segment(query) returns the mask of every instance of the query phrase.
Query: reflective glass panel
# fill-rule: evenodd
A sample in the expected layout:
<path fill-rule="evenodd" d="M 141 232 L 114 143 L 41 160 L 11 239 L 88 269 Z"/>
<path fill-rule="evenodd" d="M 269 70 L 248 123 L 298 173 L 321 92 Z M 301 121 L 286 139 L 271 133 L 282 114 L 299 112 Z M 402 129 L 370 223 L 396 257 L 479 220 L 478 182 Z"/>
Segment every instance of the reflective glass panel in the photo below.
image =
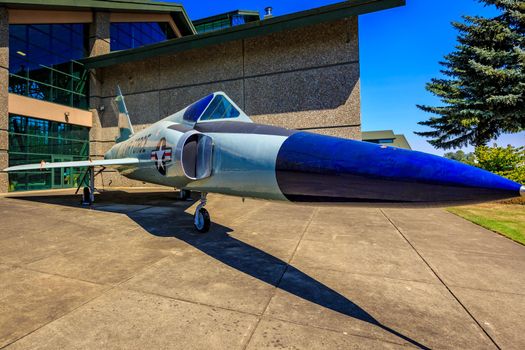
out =
<path fill-rule="evenodd" d="M 195 21 L 195 26 L 196 32 L 200 34 L 220 30 L 226 28 L 242 25 L 248 22 L 253 21 L 253 18 L 238 14 L 233 14 L 235 15 L 230 15 L 226 18 L 218 19 L 211 21 L 202 23 L 202 20 Z"/>
<path fill-rule="evenodd" d="M 187 121 L 196 122 L 199 118 L 212 99 L 213 98 L 213 94 L 211 94 L 194 103 L 188 107 L 184 113 L 183 118 L 183 119 Z"/>
<path fill-rule="evenodd" d="M 16 115 L 9 115 L 9 166 L 38 163 L 42 161 L 49 162 L 87 160 L 89 156 L 89 128 Z M 76 187 L 81 182 L 84 169 L 78 168 L 61 168 L 46 170 L 28 171 L 9 173 L 9 191 L 20 191 L 42 189 Z"/>
<path fill-rule="evenodd" d="M 88 24 L 40 24 L 38 25 L 10 25 L 9 30 L 10 49 L 9 54 L 9 92 L 70 106 L 87 109 L 88 105 L 87 80 L 88 76 L 87 72 L 77 60 L 86 57 L 88 44 Z"/>
<path fill-rule="evenodd" d="M 214 99 L 199 120 L 208 120 L 223 119 L 236 118 L 241 114 L 225 97 L 221 95 L 217 95 Z"/>
<path fill-rule="evenodd" d="M 175 37 L 174 33 L 171 27 L 168 23 L 160 22 L 139 22 L 135 23 L 111 23 L 110 29 L 111 45 L 111 51 L 130 49 L 167 40 Z"/>

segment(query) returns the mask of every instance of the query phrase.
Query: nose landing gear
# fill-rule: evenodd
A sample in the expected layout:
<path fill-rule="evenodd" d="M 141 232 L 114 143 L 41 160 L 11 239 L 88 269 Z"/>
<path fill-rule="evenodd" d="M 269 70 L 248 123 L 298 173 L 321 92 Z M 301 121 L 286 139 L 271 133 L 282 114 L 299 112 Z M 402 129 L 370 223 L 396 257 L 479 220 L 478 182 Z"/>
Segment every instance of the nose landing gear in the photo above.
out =
<path fill-rule="evenodd" d="M 76 195 L 79 191 L 81 187 L 84 183 L 87 176 L 89 185 L 84 187 L 81 200 L 81 204 L 86 206 L 90 206 L 93 204 L 95 197 L 94 198 L 95 186 L 95 176 L 101 173 L 105 169 L 103 166 L 100 171 L 95 174 L 94 167 L 90 166 L 86 171 L 75 193 Z"/>
<path fill-rule="evenodd" d="M 207 198 L 207 193 L 203 192 L 201 195 L 200 202 L 197 207 L 194 216 L 194 226 L 197 231 L 201 233 L 205 233 L 209 231 L 211 224 L 210 216 L 208 212 L 204 207 L 207 202 L 206 196 Z"/>

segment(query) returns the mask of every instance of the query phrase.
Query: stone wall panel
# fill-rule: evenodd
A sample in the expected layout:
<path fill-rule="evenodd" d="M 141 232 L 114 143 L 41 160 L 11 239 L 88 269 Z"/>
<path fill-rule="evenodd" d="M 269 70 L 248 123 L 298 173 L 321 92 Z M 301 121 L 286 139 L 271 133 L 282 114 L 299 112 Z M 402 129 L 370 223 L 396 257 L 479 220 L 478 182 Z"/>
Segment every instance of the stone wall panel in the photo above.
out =
<path fill-rule="evenodd" d="M 7 130 L 8 128 L 8 86 L 9 74 L 7 69 L 0 68 L 0 130 Z"/>
<path fill-rule="evenodd" d="M 258 122 L 291 128 L 305 128 L 348 125 L 355 125 L 360 124 L 359 77 L 359 68 L 357 64 L 346 64 L 348 65 L 335 66 L 246 79 L 246 113 Z"/>
<path fill-rule="evenodd" d="M 9 66 L 9 28 L 8 21 L 9 21 L 7 8 L 0 7 L 0 69 L 4 68 L 6 70 Z"/>
<path fill-rule="evenodd" d="M 8 149 L 8 132 L 5 130 L 0 130 L 0 152 L 3 151 L 7 151 Z"/>
<path fill-rule="evenodd" d="M 332 136 L 350 139 L 361 139 L 361 130 L 360 126 L 354 126 L 352 127 L 337 127 L 329 128 L 309 129 L 304 131 L 330 136 Z"/>
<path fill-rule="evenodd" d="M 113 141 L 103 142 L 97 141 L 94 141 L 90 142 L 90 155 L 92 159 L 102 159 L 104 155 L 115 143 Z"/>
<path fill-rule="evenodd" d="M 0 151 L 0 187 L 0 193 L 3 193 L 8 192 L 8 174 L 4 172 L 1 172 L 1 170 L 5 169 L 8 165 L 8 153 L 5 151 Z"/>
<path fill-rule="evenodd" d="M 159 88 L 159 57 L 154 57 L 149 59 L 140 61 L 136 61 L 115 65 L 108 68 L 104 68 L 101 73 L 103 82 L 101 90 L 101 97 L 106 97 L 115 96 L 117 85 L 119 85 L 122 91 L 125 96 L 132 96 L 139 93 L 158 90 Z"/>
<path fill-rule="evenodd" d="M 96 186 L 100 188 L 130 187 L 165 187 L 163 186 L 147 183 L 141 181 L 133 180 L 126 178 L 120 175 L 115 171 L 107 171 L 102 173 L 102 176 L 97 176 Z"/>
<path fill-rule="evenodd" d="M 111 52 L 110 51 L 110 12 L 95 12 L 93 17 L 93 21 L 90 27 L 90 36 L 89 40 L 90 48 L 90 56 L 97 56 Z"/>
<path fill-rule="evenodd" d="M 154 123 L 160 120 L 159 103 L 159 90 L 150 92 L 135 94 L 125 97 L 126 104 L 132 125 L 135 130 L 135 125 L 148 124 Z M 115 96 L 102 99 L 101 103 L 104 107 L 104 111 L 99 113 L 100 124 L 102 128 L 112 128 L 118 126 L 118 110 L 114 100 Z M 101 139 L 105 139 L 103 135 Z"/>
<path fill-rule="evenodd" d="M 245 75 L 250 76 L 336 64 L 358 61 L 359 57 L 357 23 L 357 17 L 310 26 L 288 31 L 280 32 L 265 36 L 245 40 Z"/>
<path fill-rule="evenodd" d="M 163 89 L 207 83 L 241 78 L 243 73 L 242 41 L 236 41 L 188 51 L 172 55 L 160 56 L 160 66 L 159 88 Z"/>

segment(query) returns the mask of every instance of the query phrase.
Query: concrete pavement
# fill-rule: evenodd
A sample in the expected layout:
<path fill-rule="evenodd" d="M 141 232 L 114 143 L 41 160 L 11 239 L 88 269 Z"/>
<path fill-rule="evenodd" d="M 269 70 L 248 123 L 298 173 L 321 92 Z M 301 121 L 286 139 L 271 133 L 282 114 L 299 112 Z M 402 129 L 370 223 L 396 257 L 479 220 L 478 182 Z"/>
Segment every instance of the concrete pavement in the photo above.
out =
<path fill-rule="evenodd" d="M 155 189 L 153 193 L 138 190 L 105 192 L 99 196 L 93 210 L 79 207 L 79 197 L 68 194 L 9 196 L 0 200 L 0 348 L 21 349 L 179 348 L 184 349 L 258 349 L 263 348 L 340 349 L 419 347 L 424 348 L 525 349 L 525 334 L 521 331 L 525 314 L 525 247 L 479 227 L 442 210 L 327 208 L 308 207 L 211 195 L 207 206 L 213 221 L 211 232 L 205 235 L 195 234 L 191 226 L 194 203 L 177 201 L 175 192 Z"/>

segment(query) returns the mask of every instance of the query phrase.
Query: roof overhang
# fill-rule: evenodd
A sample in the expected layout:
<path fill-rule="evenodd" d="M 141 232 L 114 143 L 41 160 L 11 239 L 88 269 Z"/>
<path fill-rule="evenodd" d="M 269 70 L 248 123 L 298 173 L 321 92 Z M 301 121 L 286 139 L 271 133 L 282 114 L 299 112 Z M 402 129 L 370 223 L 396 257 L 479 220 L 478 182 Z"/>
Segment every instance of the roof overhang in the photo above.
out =
<path fill-rule="evenodd" d="M 266 35 L 286 30 L 290 30 L 319 23 L 328 22 L 345 18 L 392 8 L 405 5 L 406 0 L 349 0 L 339 3 L 282 16 L 273 17 L 208 33 L 198 34 L 170 40 L 155 44 L 133 49 L 113 52 L 108 54 L 82 59 L 87 68 L 99 68 L 127 62 L 141 60 L 160 55 L 175 53 L 197 48 L 243 39 Z"/>
<path fill-rule="evenodd" d="M 10 9 L 18 9 L 72 11 L 96 11 L 119 12 L 159 13 L 170 14 L 180 31 L 182 35 L 191 35 L 197 33 L 183 6 L 179 4 L 142 0 L 47 0 L 0 0 L 0 6 L 4 6 Z"/>
<path fill-rule="evenodd" d="M 231 16 L 238 15 L 246 16 L 256 20 L 260 19 L 260 15 L 258 11 L 250 10 L 235 10 L 237 11 L 233 11 L 215 15 L 213 16 L 202 18 L 195 20 L 192 21 L 195 27 L 196 26 L 205 23 L 207 23 L 223 19 L 227 19 L 231 17 Z"/>

